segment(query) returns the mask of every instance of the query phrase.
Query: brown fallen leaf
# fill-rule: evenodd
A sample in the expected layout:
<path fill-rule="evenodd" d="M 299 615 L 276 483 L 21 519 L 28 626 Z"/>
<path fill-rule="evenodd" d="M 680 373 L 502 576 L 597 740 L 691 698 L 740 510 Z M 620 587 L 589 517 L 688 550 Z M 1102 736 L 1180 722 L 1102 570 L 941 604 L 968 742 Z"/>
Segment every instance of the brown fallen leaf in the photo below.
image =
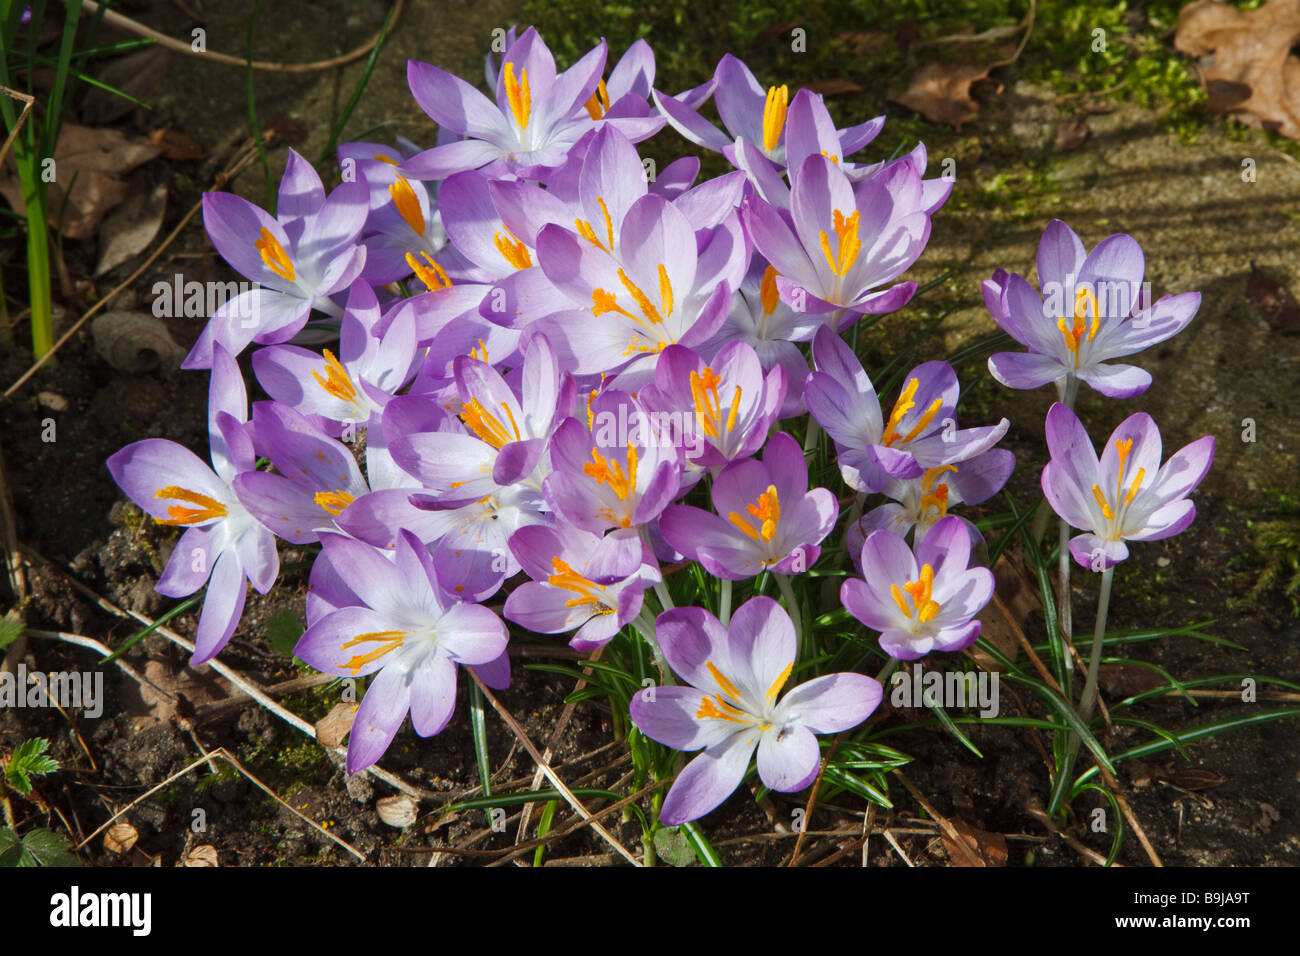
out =
<path fill-rule="evenodd" d="M 122 695 L 125 712 L 134 718 L 137 729 L 192 712 L 194 705 L 223 699 L 229 695 L 229 683 L 213 673 L 204 673 L 188 667 L 177 669 L 164 660 L 150 659 L 144 666 L 145 682 L 124 684 Z M 160 693 L 158 688 L 177 697 L 175 703 Z"/>
<path fill-rule="evenodd" d="M 1275 328 L 1285 333 L 1300 333 L 1300 306 L 1288 287 L 1257 268 L 1252 261 L 1250 278 L 1247 284 L 1247 295 L 1266 320 Z"/>
<path fill-rule="evenodd" d="M 187 351 L 174 340 L 166 323 L 151 314 L 139 312 L 111 311 L 97 316 L 91 326 L 96 352 L 117 370 L 135 374 L 151 371 L 160 367 L 166 372 L 178 368 Z"/>
<path fill-rule="evenodd" d="M 218 853 L 215 847 L 211 845 L 201 845 L 192 849 L 186 854 L 181 863 L 182 867 L 219 867 Z"/>
<path fill-rule="evenodd" d="M 960 818 L 950 818 L 951 828 L 941 828 L 941 835 L 944 847 L 953 865 L 959 867 L 1004 867 L 1007 859 L 1007 848 L 1005 839 L 1001 834 L 981 831 Z"/>
<path fill-rule="evenodd" d="M 334 706 L 326 716 L 315 724 L 316 737 L 319 743 L 328 748 L 334 748 L 340 746 L 352 727 L 359 705 L 355 703 L 341 702 Z"/>
<path fill-rule="evenodd" d="M 166 208 L 168 190 L 166 184 L 158 184 L 140 201 L 124 204 L 105 219 L 99 230 L 101 254 L 94 273 L 97 277 L 130 260 L 148 248 L 160 230 Z"/>
<path fill-rule="evenodd" d="M 879 31 L 869 31 L 865 32 L 848 32 L 837 35 L 836 39 L 842 42 L 852 51 L 853 55 L 865 57 L 879 56 L 889 51 L 895 44 L 895 40 L 887 34 Z"/>
<path fill-rule="evenodd" d="M 151 143 L 161 148 L 163 158 L 175 161 L 194 161 L 201 160 L 204 156 L 204 152 L 201 146 L 193 139 L 187 135 L 178 131 L 165 128 L 161 128 L 152 132 L 148 138 Z"/>
<path fill-rule="evenodd" d="M 1255 10 L 1243 11 L 1216 0 L 1198 0 L 1181 9 L 1173 43 L 1180 52 L 1200 58 L 1199 74 L 1208 96 L 1208 108 L 1213 115 L 1231 114 L 1242 122 L 1276 131 L 1287 138 L 1300 139 L 1300 60 L 1291 50 L 1300 38 L 1300 0 L 1273 0 Z"/>
<path fill-rule="evenodd" d="M 1226 782 L 1227 778 L 1211 770 L 1198 768 L 1184 768 L 1171 773 L 1167 778 L 1168 782 L 1183 789 L 1191 791 L 1201 791 L 1215 788 Z"/>
<path fill-rule="evenodd" d="M 847 80 L 838 78 L 813 81 L 807 84 L 806 88 L 815 93 L 825 96 L 833 96 L 861 92 L 862 87 L 857 84 Z"/>
<path fill-rule="evenodd" d="M 102 83 L 143 102 L 162 80 L 171 58 L 161 46 L 153 46 L 110 60 L 96 72 L 96 78 Z M 137 106 L 132 101 L 100 86 L 94 86 L 87 93 L 80 109 L 80 119 L 89 126 L 100 126 L 114 122 L 130 114 Z"/>
<path fill-rule="evenodd" d="M 1166 682 L 1158 673 L 1147 668 L 1134 665 L 1118 664 L 1102 664 L 1098 671 L 1099 682 L 1109 697 L 1125 698 L 1163 686 Z"/>
<path fill-rule="evenodd" d="M 119 856 L 129 852 L 135 845 L 138 840 L 138 832 L 131 824 L 124 822 L 113 825 L 105 834 L 103 842 L 105 851 Z"/>
<path fill-rule="evenodd" d="M 1056 134 L 1056 146 L 1059 151 L 1071 151 L 1081 146 L 1086 140 L 1090 134 L 1090 129 L 1085 120 L 1077 118 L 1062 121 L 1058 124 Z"/>
<path fill-rule="evenodd" d="M 958 132 L 979 108 L 970 95 L 971 86 L 976 82 L 987 78 L 991 67 L 942 61 L 928 64 L 917 73 L 908 89 L 892 100 L 921 114 L 931 122 L 952 125 Z"/>
<path fill-rule="evenodd" d="M 1022 643 L 1016 633 L 1023 634 L 1025 623 L 1031 613 L 1042 610 L 1037 588 L 1025 564 L 1022 550 L 1018 544 L 1006 549 L 993 569 L 996 600 L 987 605 L 976 618 L 981 622 L 980 636 L 988 641 L 1004 655 L 1013 661 L 1017 659 Z M 973 646 L 970 652 L 982 669 L 992 672 L 1001 671 L 1001 665 L 990 655 Z"/>
<path fill-rule="evenodd" d="M 47 204 L 52 224 L 61 230 L 65 238 L 84 239 L 94 236 L 100 222 L 109 211 L 129 196 L 129 188 L 122 178 L 133 169 L 159 155 L 161 148 L 142 138 L 130 137 L 118 130 L 107 128 L 96 128 L 64 123 L 54 152 L 53 181 L 49 183 Z M 0 192 L 19 215 L 25 214 L 21 182 L 14 172 L 0 180 Z"/>

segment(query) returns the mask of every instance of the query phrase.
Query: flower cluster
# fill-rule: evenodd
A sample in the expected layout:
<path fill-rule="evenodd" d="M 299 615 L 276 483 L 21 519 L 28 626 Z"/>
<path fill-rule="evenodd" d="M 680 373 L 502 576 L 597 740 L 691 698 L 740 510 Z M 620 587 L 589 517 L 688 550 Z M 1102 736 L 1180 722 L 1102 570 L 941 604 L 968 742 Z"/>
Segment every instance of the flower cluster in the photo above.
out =
<path fill-rule="evenodd" d="M 830 673 L 787 687 L 804 665 L 789 582 L 813 569 L 842 512 L 790 430 L 825 430 L 853 505 L 844 533 L 858 574 L 844 583 L 840 600 L 896 660 L 969 647 L 994 586 L 990 571 L 973 563 L 980 532 L 948 509 L 989 499 L 1008 481 L 1015 459 L 998 445 L 1010 423 L 957 427 L 958 376 L 945 361 L 922 362 L 882 397 L 843 335 L 863 315 L 898 311 L 917 291 L 903 276 L 921 254 L 952 182 L 927 177 L 924 147 L 882 164 L 849 159 L 879 134 L 884 118 L 838 130 L 818 94 L 760 85 L 740 60 L 724 56 L 711 83 L 672 95 L 656 89 L 652 50 L 640 40 L 610 70 L 603 41 L 563 72 L 535 30 L 510 31 L 503 54 L 487 68 L 492 97 L 433 65 L 411 61 L 407 76 L 414 99 L 439 127 L 436 145 L 349 143 L 338 149 L 343 182 L 328 193 L 313 167 L 291 151 L 273 215 L 228 192 L 204 196 L 204 225 L 225 262 L 256 285 L 215 312 L 183 365 L 210 371 L 211 469 L 186 448 L 158 438 L 130 444 L 108 461 L 119 487 L 160 523 L 185 528 L 157 589 L 175 597 L 207 587 L 193 663 L 211 660 L 236 632 L 249 582 L 264 594 L 278 578 L 277 538 L 315 553 L 300 658 L 327 674 L 370 679 L 348 743 L 349 773 L 378 761 L 408 713 L 418 735 L 438 734 L 453 715 L 459 664 L 493 688 L 509 686 L 508 628 L 567 636 L 579 652 L 595 652 L 632 626 L 663 664 L 666 684 L 635 695 L 629 716 L 646 736 L 678 750 L 702 750 L 679 776 L 661 809 L 664 824 L 686 822 L 718 806 L 742 781 L 754 752 L 764 785 L 789 792 L 810 784 L 822 755 L 814 735 L 853 729 L 880 704 L 881 684 L 859 673 Z M 1183 452 L 1158 472 L 1159 439 L 1148 419 L 1127 422 L 1098 465 L 1064 416 L 1052 423 L 1051 501 L 1120 559 L 1124 540 L 1173 533 L 1191 519 L 1181 500 L 1208 467 L 1208 454 Z M 1081 297 L 1073 321 L 1042 325 L 1038 296 L 1017 276 L 999 276 L 984 290 L 996 318 L 1031 354 L 993 357 L 998 379 L 1025 386 L 1075 376 L 1106 392 L 1130 391 L 1142 377 L 1102 362 L 1174 333 L 1196 304 L 1184 297 L 1109 311 Z M 1140 281 L 1137 244 L 1110 240 L 1089 257 L 1056 226 L 1043 275 Z M 683 158 L 658 171 L 636 145 L 667 127 L 726 158 L 736 170 L 697 184 L 698 161 Z M 727 610 L 672 606 L 664 580 L 685 561 L 721 581 Z M 788 605 L 757 595 L 729 615 L 732 582 L 777 578 Z M 251 370 L 268 398 L 250 405 L 237 360 L 251 346 Z M 698 113 L 711 97 L 726 132 Z"/>

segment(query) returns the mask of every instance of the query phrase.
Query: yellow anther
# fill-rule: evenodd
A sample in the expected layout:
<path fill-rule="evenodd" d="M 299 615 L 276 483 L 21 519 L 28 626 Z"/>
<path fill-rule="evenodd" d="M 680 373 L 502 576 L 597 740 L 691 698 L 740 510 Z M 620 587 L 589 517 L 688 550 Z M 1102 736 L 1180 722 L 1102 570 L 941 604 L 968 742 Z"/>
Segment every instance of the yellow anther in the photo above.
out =
<path fill-rule="evenodd" d="M 557 588 L 573 591 L 577 596 L 565 602 L 565 607 L 575 607 L 596 604 L 601 606 L 594 609 L 596 613 L 603 614 L 613 613 L 615 609 L 604 604 L 602 597 L 594 592 L 604 592 L 607 587 L 595 583 L 576 572 L 565 562 L 557 556 L 552 558 L 552 567 L 556 573 L 548 576 L 547 582 Z"/>
<path fill-rule="evenodd" d="M 402 646 L 407 632 L 397 630 L 384 631 L 362 634 L 343 644 L 340 649 L 344 650 L 365 643 L 380 642 L 380 646 L 362 655 L 353 656 L 350 660 L 339 665 L 350 670 L 355 674 L 364 666 Z"/>
<path fill-rule="evenodd" d="M 728 517 L 731 523 L 754 541 L 770 542 L 773 538 L 780 518 L 780 504 L 778 494 L 774 485 L 769 485 L 766 491 L 760 494 L 755 502 L 746 506 L 747 513 L 759 522 L 757 530 L 747 518 L 737 512 L 731 512 Z"/>
<path fill-rule="evenodd" d="M 324 349 L 323 354 L 326 365 L 326 374 L 324 378 L 317 370 L 312 370 L 312 375 L 321 387 L 329 394 L 349 404 L 356 404 L 359 395 L 346 370 L 332 352 L 328 349 Z"/>
<path fill-rule="evenodd" d="M 610 101 L 605 82 L 602 78 L 598 83 L 597 89 L 584 106 L 592 120 L 599 120 L 610 109 Z"/>
<path fill-rule="evenodd" d="M 403 176 L 397 174 L 396 181 L 388 186 L 393 203 L 404 220 L 416 235 L 423 237 L 426 229 L 426 225 L 422 210 L 417 196 L 410 184 Z"/>
<path fill-rule="evenodd" d="M 518 81 L 516 81 L 513 62 L 507 62 L 505 66 L 504 79 L 507 97 L 512 112 L 521 130 L 526 129 L 530 118 L 531 102 L 528 77 L 525 69 L 521 69 Z"/>
<path fill-rule="evenodd" d="M 764 315 L 768 316 L 772 314 L 779 301 L 779 291 L 775 280 L 779 274 L 774 266 L 768 265 L 765 270 L 760 285 L 760 299 Z"/>
<path fill-rule="evenodd" d="M 861 245 L 858 234 L 860 216 L 856 209 L 848 218 L 839 210 L 833 212 L 833 224 L 837 239 L 837 250 L 832 252 L 827 234 L 824 230 L 820 231 L 820 239 L 822 250 L 832 274 L 843 278 L 861 253 Z"/>
<path fill-rule="evenodd" d="M 355 500 L 354 496 L 338 488 L 337 490 L 317 492 L 313 497 L 316 504 L 331 515 L 337 516 Z"/>
<path fill-rule="evenodd" d="M 426 252 L 420 252 L 425 262 L 421 263 L 412 253 L 405 254 L 405 261 L 419 279 L 431 292 L 451 287 L 452 283 L 444 269 Z"/>
<path fill-rule="evenodd" d="M 262 227 L 259 232 L 260 238 L 254 242 L 254 247 L 258 250 L 265 265 L 274 273 L 289 282 L 295 281 L 296 272 L 293 263 L 278 240 L 266 227 Z"/>
<path fill-rule="evenodd" d="M 635 446 L 628 445 L 627 450 L 627 461 L 628 465 L 626 473 L 618 460 L 604 458 L 595 447 L 591 451 L 593 461 L 584 465 L 584 472 L 598 484 L 608 484 L 620 501 L 628 501 L 636 488 L 638 458 Z M 625 518 L 623 526 L 628 526 Z"/>
<path fill-rule="evenodd" d="M 495 233 L 494 240 L 496 247 L 509 264 L 516 269 L 526 269 L 532 266 L 531 256 L 524 242 L 520 240 L 503 224 L 504 236 L 499 232 Z"/>
<path fill-rule="evenodd" d="M 170 505 L 167 510 L 169 518 L 155 518 L 157 523 L 167 525 L 191 525 L 217 518 L 224 517 L 228 514 L 227 508 L 220 502 L 206 495 L 176 486 L 167 486 L 157 490 L 154 498 L 179 500 L 200 506 L 196 508 L 186 508 L 179 505 Z"/>
<path fill-rule="evenodd" d="M 779 143 L 785 123 L 788 104 L 788 87 L 784 85 L 778 87 L 774 86 L 769 88 L 764 109 L 763 124 L 764 150 L 771 153 Z"/>
<path fill-rule="evenodd" d="M 934 578 L 934 569 L 929 563 L 922 565 L 918 579 L 903 585 L 901 589 L 896 585 L 891 584 L 891 595 L 902 611 L 908 618 L 914 618 L 921 623 L 926 623 L 934 619 L 941 609 L 940 605 L 931 598 Z M 903 597 L 905 591 L 910 598 L 911 608 Z"/>
<path fill-rule="evenodd" d="M 792 673 L 794 662 L 792 661 L 781 672 L 768 690 L 765 698 L 770 702 L 774 701 L 777 696 Z"/>
<path fill-rule="evenodd" d="M 471 398 L 468 402 L 463 403 L 462 410 L 457 414 L 461 421 L 480 439 L 498 450 L 507 444 L 521 440 L 521 436 L 508 406 L 505 402 L 500 403 L 513 430 L 513 437 L 502 422 L 476 399 Z"/>

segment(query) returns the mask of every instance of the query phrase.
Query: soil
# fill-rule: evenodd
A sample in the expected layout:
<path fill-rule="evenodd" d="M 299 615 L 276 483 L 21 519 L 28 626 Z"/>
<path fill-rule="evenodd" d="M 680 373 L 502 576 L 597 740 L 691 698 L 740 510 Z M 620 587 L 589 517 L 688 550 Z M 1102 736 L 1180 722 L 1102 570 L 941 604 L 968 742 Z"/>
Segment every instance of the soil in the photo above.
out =
<path fill-rule="evenodd" d="M 955 270 L 934 298 L 883 320 L 863 349 L 868 360 L 885 358 L 912 334 L 910 326 L 948 301 L 960 307 L 926 346 L 934 357 L 995 330 L 978 297 L 978 282 L 998 266 L 1028 274 L 1047 218 L 1065 218 L 1090 247 L 1110 233 L 1130 232 L 1141 241 L 1155 295 L 1200 289 L 1203 306 L 1185 333 L 1140 358 L 1156 383 L 1140 398 L 1118 403 L 1083 391 L 1078 409 L 1096 436 L 1141 409 L 1159 421 L 1167 453 L 1206 433 L 1218 439 L 1215 465 L 1196 496 L 1198 515 L 1188 533 L 1140 546 L 1117 573 L 1110 628 L 1173 627 L 1213 618 L 1206 631 L 1242 646 L 1239 651 L 1184 636 L 1133 645 L 1127 654 L 1183 677 L 1248 673 L 1300 679 L 1300 623 L 1276 586 L 1239 607 L 1267 560 L 1252 543 L 1252 522 L 1287 511 L 1300 491 L 1300 419 L 1292 407 L 1300 379 L 1300 339 L 1271 327 L 1246 294 L 1252 264 L 1298 289 L 1300 167 L 1262 138 L 1211 125 L 1190 145 L 1162 129 L 1154 112 L 1127 105 L 1086 118 L 1092 134 L 1079 149 L 1058 154 L 1054 135 L 1062 113 L 1048 92 L 1015 83 L 990 101 L 961 137 L 936 129 L 931 162 L 952 150 L 958 185 L 913 276 L 921 280 Z M 98 720 L 51 710 L 0 710 L 0 752 L 31 736 L 46 736 L 63 770 L 37 783 L 35 803 L 16 799 L 20 828 L 49 825 L 82 839 L 143 793 L 220 746 L 290 805 L 379 865 L 481 864 L 513 841 L 518 809 L 510 809 L 507 833 L 493 832 L 484 809 L 442 818 L 437 809 L 479 784 L 464 685 L 449 729 L 426 741 L 405 726 L 381 765 L 429 794 L 417 822 L 403 830 L 380 822 L 375 805 L 392 787 L 345 773 L 322 747 L 254 704 L 200 720 L 204 706 L 229 691 L 223 680 L 184 674 L 185 654 L 156 634 L 139 643 L 124 660 L 185 694 L 178 713 L 144 702 L 134 679 L 105 666 L 106 703 Z M 112 483 L 103 461 L 125 443 L 162 436 L 206 454 L 206 376 L 164 369 L 135 375 L 113 370 L 84 331 L 4 407 L 1 438 L 20 540 L 33 551 L 26 618 L 30 627 L 86 635 L 115 648 L 139 628 L 98 608 L 69 578 L 117 605 L 155 618 L 171 604 L 152 589 L 176 535 L 143 519 Z M 1127 800 L 1166 865 L 1295 865 L 1300 862 L 1300 752 L 1295 721 L 1286 719 L 1190 743 L 1190 763 L 1172 754 L 1120 766 Z M 240 775 L 198 766 L 128 812 L 140 841 L 124 858 L 93 839 L 79 854 L 90 865 L 175 865 L 203 843 L 215 846 L 221 865 L 357 864 L 355 858 Z M 907 777 L 939 813 L 1008 836 L 1010 865 L 1082 865 L 1081 855 L 1028 812 L 1046 797 L 1048 774 L 1031 730 L 967 724 L 981 760 L 937 727 L 886 738 L 914 757 Z M 492 29 L 512 22 L 512 6 L 499 2 L 409 4 L 347 129 L 387 142 L 399 135 L 430 143 L 432 127 L 412 100 L 400 64 L 417 57 L 476 80 Z M 122 125 L 145 132 L 168 125 L 195 139 L 206 155 L 199 164 L 157 160 L 145 169 L 170 189 L 165 231 L 179 221 L 248 124 L 240 71 L 173 56 L 164 85 Z M 383 5 L 283 0 L 273 18 L 293 33 L 257 32 L 257 57 L 302 62 L 336 55 L 379 28 Z M 743 788 L 703 825 L 728 864 L 776 864 L 793 848 L 788 825 L 807 794 L 754 797 Z M 298 150 L 314 158 L 326 141 L 361 67 L 316 74 L 256 76 L 259 119 L 289 119 L 303 131 Z M 1009 417 L 1008 443 L 1021 464 L 1009 487 L 1020 502 L 1034 501 L 1048 393 L 1008 394 L 974 366 L 962 368 L 964 423 Z M 267 642 L 267 622 L 286 610 L 303 616 L 306 572 L 287 572 L 267 596 L 251 593 L 243 621 L 221 660 L 265 687 L 305 672 Z M 581 703 L 553 761 L 566 782 L 628 791 L 607 707 L 597 699 Z M 891 786 L 895 809 L 874 818 L 901 827 L 898 852 L 874 836 L 867 846 L 870 866 L 949 865 L 944 845 L 907 789 Z M 573 681 L 522 667 L 542 658 L 516 657 L 514 684 L 499 696 L 539 747 L 548 739 Z M 114 309 L 149 308 L 148 289 L 179 272 L 199 280 L 232 278 L 196 220 Z M 1195 707 L 1173 696 L 1144 702 L 1131 714 L 1164 727 L 1180 728 L 1281 705 L 1205 698 Z M 530 781 L 534 766 L 505 725 L 488 713 L 488 740 L 495 787 L 518 791 Z M 208 48 L 241 53 L 251 4 L 239 0 L 205 9 Z M 45 671 L 93 669 L 93 652 L 32 636 L 26 665 Z M 588 830 L 552 843 L 546 858 L 573 864 L 616 862 L 608 844 Z M 862 802 L 844 795 L 815 809 L 812 830 L 862 828 Z M 325 716 L 341 691 L 319 688 L 287 697 L 285 705 L 311 722 Z M 1090 634 L 1097 576 L 1075 571 L 1075 633 Z M 1066 831 L 1104 855 L 1111 835 L 1091 831 L 1091 798 L 1082 798 Z M 12 383 L 32 362 L 20 325 L 14 350 L 0 357 L 0 383 Z M 178 37 L 192 25 L 179 4 L 150 8 L 150 24 Z M 1035 183 L 1027 213 L 992 190 L 999 177 Z M 94 242 L 68 242 L 69 272 L 87 277 L 95 266 Z M 1112 753 L 1146 742 L 1150 731 L 1117 725 L 1106 742 Z M 612 815 L 605 824 L 626 847 L 640 853 L 641 827 Z M 806 861 L 825 858 L 851 838 L 809 836 Z M 1106 699 L 1132 693 L 1136 667 L 1107 675 Z M 266 184 L 255 166 L 233 188 L 264 204 Z M 94 300 L 86 292 L 61 297 L 64 326 Z M 175 319 L 172 334 L 187 348 L 203 321 Z M 1142 866 L 1148 857 L 1130 834 L 1119 860 Z M 135 268 L 133 262 L 95 281 L 101 295 Z M 1044 632 L 1040 615 L 1021 622 L 1033 641 Z M 181 634 L 193 633 L 195 613 L 169 622 Z M 21 273 L 5 266 L 6 289 L 21 288 Z M 1242 181 L 1242 158 L 1255 160 L 1255 181 Z M 891 713 L 878 718 L 885 728 L 912 718 Z M 1254 421 L 1254 441 L 1243 441 L 1246 418 Z M 271 155 L 276 182 L 285 154 Z M 834 862 L 862 864 L 855 850 Z"/>

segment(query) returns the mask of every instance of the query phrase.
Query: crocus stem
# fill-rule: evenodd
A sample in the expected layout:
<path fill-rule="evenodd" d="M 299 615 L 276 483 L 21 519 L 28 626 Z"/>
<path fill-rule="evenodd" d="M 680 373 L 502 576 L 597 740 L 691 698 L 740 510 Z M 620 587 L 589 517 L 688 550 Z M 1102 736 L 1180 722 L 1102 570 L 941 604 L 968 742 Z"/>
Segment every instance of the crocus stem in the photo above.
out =
<path fill-rule="evenodd" d="M 1102 573 L 1097 615 L 1091 653 L 1085 686 L 1080 702 L 1079 715 L 1086 723 L 1090 718 L 1096 705 L 1098 677 L 1112 585 L 1113 567 L 1108 567 Z"/>
<path fill-rule="evenodd" d="M 1070 585 L 1071 567 L 1071 555 L 1068 546 L 1071 526 L 1062 518 L 1059 525 L 1059 551 L 1058 576 L 1060 583 L 1060 591 L 1057 603 L 1059 631 L 1066 646 L 1064 656 L 1065 667 L 1067 682 L 1074 669 L 1073 654 L 1069 651 L 1072 644 L 1072 606 Z M 1067 697 L 1072 693 L 1067 683 L 1066 689 Z"/>
<path fill-rule="evenodd" d="M 665 686 L 674 685 L 676 682 L 670 669 L 667 664 L 655 635 L 655 624 L 644 607 L 642 613 L 631 622 L 634 628 L 651 649 L 657 666 L 661 672 L 662 682 Z"/>
<path fill-rule="evenodd" d="M 901 662 L 895 658 L 891 658 L 881 670 L 876 677 L 877 682 L 883 684 L 897 668 Z"/>
<path fill-rule="evenodd" d="M 719 604 L 719 620 L 725 628 L 729 624 L 731 613 L 733 583 L 731 579 L 724 578 L 720 581 Z"/>
<path fill-rule="evenodd" d="M 673 609 L 675 605 L 665 584 L 661 581 L 655 584 L 655 592 L 659 599 L 661 605 L 661 609 L 665 611 Z"/>
<path fill-rule="evenodd" d="M 821 431 L 819 423 L 810 416 L 805 438 L 803 449 L 805 453 L 809 452 L 816 447 Z"/>
<path fill-rule="evenodd" d="M 773 573 L 772 577 L 776 580 L 779 590 L 786 602 L 789 615 L 793 623 L 797 641 L 802 648 L 803 635 L 802 618 L 799 604 L 796 598 L 788 575 Z"/>

